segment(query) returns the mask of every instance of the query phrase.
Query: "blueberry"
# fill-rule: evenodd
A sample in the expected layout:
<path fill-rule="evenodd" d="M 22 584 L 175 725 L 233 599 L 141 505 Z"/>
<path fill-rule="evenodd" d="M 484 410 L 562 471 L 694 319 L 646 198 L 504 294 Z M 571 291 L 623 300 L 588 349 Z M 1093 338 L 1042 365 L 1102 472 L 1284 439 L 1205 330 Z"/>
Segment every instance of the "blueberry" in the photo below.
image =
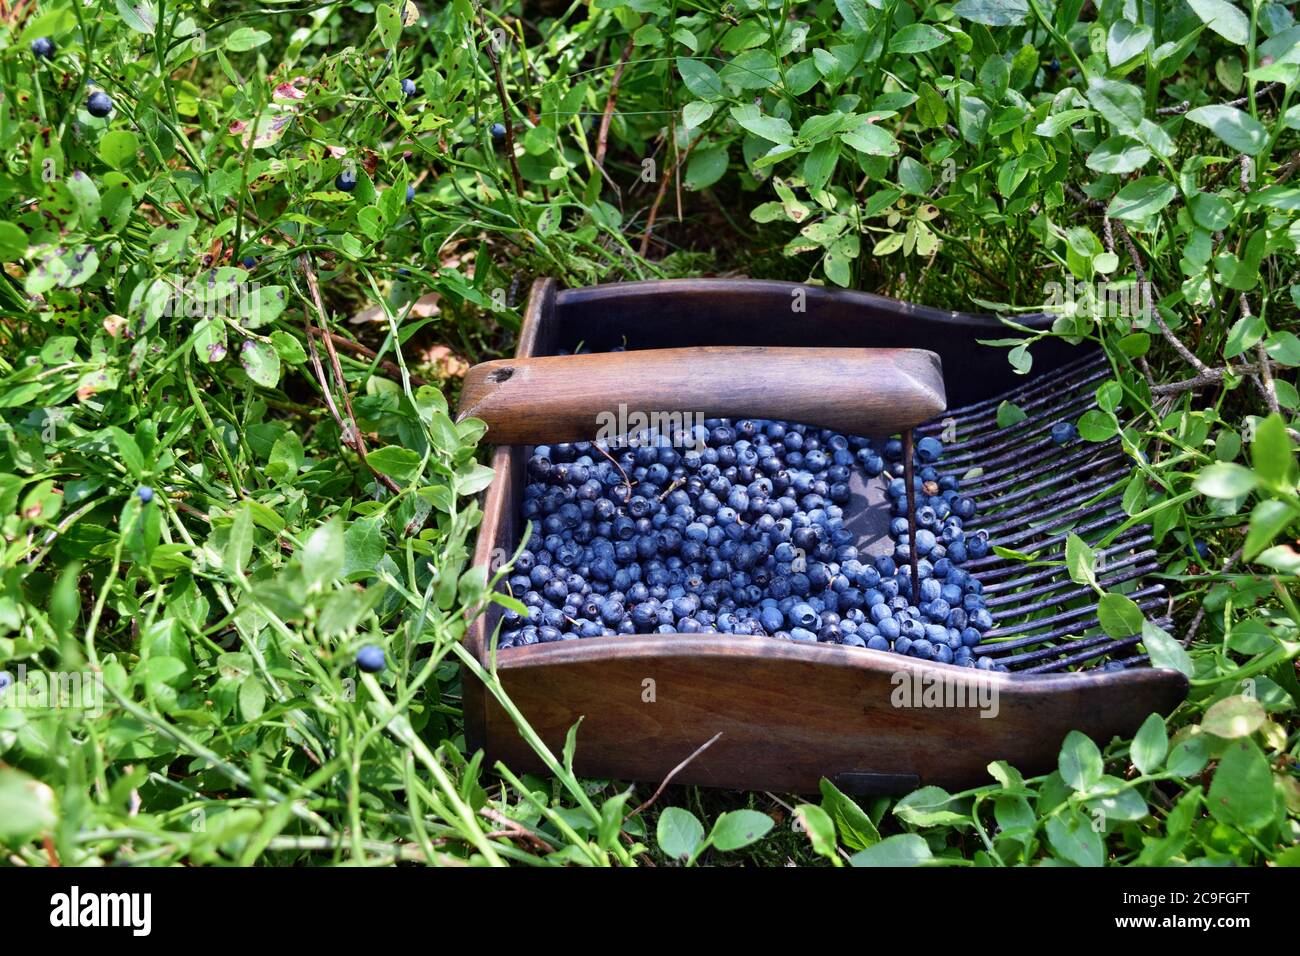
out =
<path fill-rule="evenodd" d="M 142 503 L 147 504 L 153 500 L 154 496 L 154 490 L 148 486 L 141 486 L 135 491 L 138 498 Z"/>
<path fill-rule="evenodd" d="M 406 202 L 409 204 L 414 200 L 416 193 L 415 185 L 408 184 L 406 191 Z"/>
<path fill-rule="evenodd" d="M 355 170 L 349 169 L 344 169 L 336 178 L 335 183 L 335 187 L 339 190 L 346 192 L 351 192 L 356 188 L 357 182 L 357 178 Z"/>
<path fill-rule="evenodd" d="M 113 109 L 113 103 L 111 98 L 105 93 L 101 91 L 96 91 L 91 93 L 87 100 L 86 107 L 87 111 L 93 116 L 101 118 L 109 116 Z"/>
<path fill-rule="evenodd" d="M 53 41 L 47 37 L 41 37 L 32 41 L 30 45 L 31 52 L 37 57 L 52 61 L 55 55 L 56 47 Z"/>
<path fill-rule="evenodd" d="M 1209 557 L 1210 551 L 1208 544 L 1203 539 L 1195 539 L 1189 547 L 1189 553 L 1194 559 L 1205 560 Z"/>
<path fill-rule="evenodd" d="M 408 99 L 415 97 L 418 93 L 418 88 L 414 81 L 410 78 L 406 78 L 401 81 L 401 90 Z"/>
<path fill-rule="evenodd" d="M 361 647 L 356 654 L 356 663 L 359 669 L 367 673 L 377 673 L 383 671 L 386 666 L 385 655 L 383 649 L 376 645 L 368 644 Z"/>
<path fill-rule="evenodd" d="M 506 139 L 507 131 L 505 125 L 499 122 L 491 125 L 489 132 L 495 143 L 499 144 L 503 144 Z"/>
<path fill-rule="evenodd" d="M 256 265 L 256 258 L 250 255 L 242 258 L 241 263 L 246 269 L 252 270 Z"/>
<path fill-rule="evenodd" d="M 927 436 L 920 439 L 915 446 L 916 458 L 925 463 L 931 463 L 938 460 L 943 451 L 943 445 L 940 440 L 932 436 Z"/>
<path fill-rule="evenodd" d="M 1077 427 L 1074 423 L 1066 421 L 1060 421 L 1052 425 L 1050 432 L 1051 441 L 1059 445 L 1063 445 L 1069 443 L 1079 436 Z"/>

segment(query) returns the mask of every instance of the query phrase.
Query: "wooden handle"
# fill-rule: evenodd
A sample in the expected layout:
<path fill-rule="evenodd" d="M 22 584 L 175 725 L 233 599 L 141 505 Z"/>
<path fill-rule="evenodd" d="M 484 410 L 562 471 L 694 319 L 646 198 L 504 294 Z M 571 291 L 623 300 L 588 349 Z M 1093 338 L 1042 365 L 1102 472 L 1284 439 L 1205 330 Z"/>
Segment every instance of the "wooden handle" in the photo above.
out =
<path fill-rule="evenodd" d="M 660 424 L 678 428 L 712 417 L 783 419 L 865 436 L 887 436 L 919 424 L 946 410 L 941 364 L 936 353 L 917 349 L 702 347 L 696 348 L 628 351 L 491 361 L 471 367 L 464 381 L 458 419 L 475 417 L 488 423 L 488 440 L 499 445 L 614 438 Z"/>

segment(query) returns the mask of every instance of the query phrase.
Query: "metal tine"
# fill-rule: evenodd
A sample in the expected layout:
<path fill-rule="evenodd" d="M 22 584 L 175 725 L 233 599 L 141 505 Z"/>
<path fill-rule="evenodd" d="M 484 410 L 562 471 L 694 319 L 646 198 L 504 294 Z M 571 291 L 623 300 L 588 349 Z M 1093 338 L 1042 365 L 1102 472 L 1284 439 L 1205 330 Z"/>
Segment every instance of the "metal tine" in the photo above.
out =
<path fill-rule="evenodd" d="M 974 412 L 961 409 L 950 410 L 941 417 L 926 423 L 923 428 L 941 427 L 947 420 L 954 420 L 967 431 L 981 431 L 1001 427 L 996 424 L 998 411 L 1003 402 L 1013 401 L 1029 417 L 1040 417 L 1044 412 L 1049 413 L 1052 406 L 1068 396 L 1092 395 L 1096 390 L 1088 387 L 1111 374 L 1110 366 L 1082 368 L 1078 373 L 1049 379 L 1039 379 L 1033 389 L 1022 394 L 1003 393 L 986 409 Z"/>
<path fill-rule="evenodd" d="M 1064 670 L 1069 667 L 1105 656 L 1118 649 L 1135 645 L 1141 641 L 1140 634 L 1125 638 L 1109 640 L 1103 639 L 1103 643 L 1093 642 L 1092 646 L 1082 653 L 1077 653 L 1058 660 L 1019 670 L 1016 673 L 1027 674 L 1047 673 Z M 1079 645 L 1075 642 L 1051 648 L 1051 651 L 1056 653 L 1075 649 Z"/>
<path fill-rule="evenodd" d="M 1062 567 L 1056 566 L 1043 570 L 1031 580 L 1027 577 L 1013 580 L 994 586 L 1000 591 L 1011 586 L 1032 583 L 1036 585 L 1022 590 L 1011 591 L 992 598 L 986 598 L 991 589 L 985 588 L 984 593 L 986 597 L 985 607 L 991 610 L 1015 601 L 1022 601 L 1037 598 L 1074 583 Z M 1134 553 L 1116 562 L 1107 562 L 1106 567 L 1113 570 L 1122 569 L 1152 558 L 1156 556 L 1157 551 L 1149 550 Z M 1158 569 L 1158 564 L 1153 566 L 1152 570 Z M 1047 583 L 1038 584 L 1039 580 Z"/>
<path fill-rule="evenodd" d="M 1084 538 L 1091 531 L 1108 528 L 1118 512 L 1112 511 L 1091 522 L 1080 525 L 1036 543 L 1036 553 L 1054 555 L 1053 560 L 1060 560 L 1064 557 L 1056 546 L 1063 544 L 1072 532 Z M 984 558 L 970 560 L 963 566 L 967 570 L 983 570 L 987 573 L 991 573 L 1004 566 L 1017 567 L 1019 563 L 995 554 L 991 554 Z M 977 574 L 982 580 L 985 574 Z"/>
<path fill-rule="evenodd" d="M 1027 573 L 1015 576 L 1015 572 L 1023 566 L 1017 563 L 1009 563 L 1004 566 L 973 575 L 982 582 L 984 595 L 997 594 L 1022 585 L 1033 585 L 1053 577 L 1059 577 L 1066 574 L 1065 568 L 1059 563 Z M 1150 525 L 1142 525 L 1129 530 L 1108 548 L 1101 553 L 1107 557 L 1139 547 L 1152 541 Z M 1063 561 L 1064 555 L 1058 552 L 1048 560 Z"/>
<path fill-rule="evenodd" d="M 1028 652 L 1022 656 L 1027 657 L 1034 655 L 1047 657 L 1054 653 L 1068 653 L 1071 649 L 1092 646 L 1114 640 L 1131 642 L 1142 640 L 1141 634 L 1129 635 L 1122 638 L 1113 639 L 1103 633 L 1099 634 L 1085 635 L 1064 642 L 1050 645 L 1038 651 Z M 1172 623 L 1171 619 L 1164 617 L 1155 619 L 1156 626 L 1167 629 Z M 1010 657 L 994 658 L 999 663 L 1006 664 Z M 1020 673 L 1027 672 L 1021 669 Z"/>
<path fill-rule="evenodd" d="M 1088 386 L 1107 377 L 1109 371 L 1103 370 L 1078 383 L 1058 382 L 1050 392 L 1026 401 L 1019 408 L 1027 415 L 1027 420 L 1042 421 L 1064 413 L 1060 411 L 1063 405 L 1094 399 L 1093 391 Z M 940 421 L 956 427 L 964 443 L 970 443 L 980 439 L 1006 433 L 1025 425 L 1025 420 L 1004 428 L 997 423 L 996 413 L 974 419 L 968 419 L 952 414 L 944 416 Z"/>
<path fill-rule="evenodd" d="M 1015 618 L 1034 613 L 1049 607 L 1059 606 L 1081 597 L 1093 594 L 1093 589 L 1088 586 L 1075 586 L 1072 590 L 1022 606 L 1016 606 L 991 614 L 995 622 Z M 1151 571 L 1159 570 L 1158 562 L 1128 566 L 1122 573 L 1101 584 L 1104 588 L 1132 581 Z M 1066 578 L 1061 584 L 1074 584 L 1071 579 Z M 1154 550 L 1146 553 L 1148 557 L 1156 555 Z M 1021 597 L 1023 593 L 1017 592 L 1013 597 Z"/>
<path fill-rule="evenodd" d="M 1005 641 L 995 648 L 977 647 L 973 649 L 973 653 L 982 656 L 995 654 L 1005 651 L 1042 645 L 1046 648 L 1057 650 L 1071 642 L 1058 643 L 1057 639 L 1084 632 L 1086 638 L 1072 638 L 1076 640 L 1094 638 L 1105 640 L 1105 635 L 1089 635 L 1085 633 L 1097 626 L 1095 621 L 1081 629 L 1076 627 L 1066 626 L 1057 629 L 1048 635 L 1039 637 Z M 1144 608 L 1149 609 L 1162 603 L 1160 599 L 1145 602 Z M 998 663 L 1007 663 L 1011 657 L 992 657 Z"/>
<path fill-rule="evenodd" d="M 1084 442 L 1078 445 L 1060 445 L 1066 452 L 1066 458 L 1053 458 L 1048 455 L 1040 455 L 1030 468 L 1024 467 L 1025 454 L 1011 455 L 1008 466 L 996 471 L 984 471 L 983 475 L 977 475 L 962 480 L 962 488 L 968 492 L 983 485 L 983 494 L 998 492 L 1005 488 L 1011 488 L 1025 481 L 1083 462 L 1111 446 L 1107 445 L 1096 446 Z"/>
<path fill-rule="evenodd" d="M 1019 488 L 1013 492 L 990 499 L 977 499 L 977 505 L 981 511 L 993 511 L 1001 506 L 1021 500 L 1039 491 L 1048 489 L 1063 482 L 1076 482 L 1078 478 L 1077 472 L 1066 470 L 1058 470 L 1051 473 L 1047 479 Z M 1098 473 L 1097 477 L 1123 476 L 1129 473 L 1122 466 L 1103 473 Z M 1115 463 L 1123 454 L 1118 453 L 1102 460 L 1092 467 L 1095 472 L 1099 467 Z"/>
<path fill-rule="evenodd" d="M 1076 654 L 1061 660 L 1053 661 L 1030 668 L 1019 669 L 1015 673 L 1024 674 L 1046 673 L 1062 670 L 1067 667 L 1100 657 L 1107 656 L 1113 651 L 1123 647 L 1132 646 L 1141 641 L 1141 635 L 1134 635 L 1109 641 L 1103 636 L 1058 645 L 1050 650 L 1060 653 L 1090 644 L 1092 648 L 1086 653 Z M 1149 660 L 1149 656 L 1145 654 L 1137 654 L 1120 661 L 1127 666 Z M 1167 618 L 1162 618 L 1156 622 L 1159 627 L 1166 627 L 1172 622 Z"/>
<path fill-rule="evenodd" d="M 1122 473 L 1117 471 L 1096 477 L 1027 501 L 1014 507 L 992 513 L 989 517 L 996 518 L 998 523 L 991 525 L 986 524 L 979 527 L 991 536 L 996 532 L 1002 531 L 1011 521 L 1031 512 L 1045 514 L 1052 513 L 1061 507 L 1069 507 L 1080 504 L 1098 496 L 1099 489 L 1118 485 L 1112 477 Z"/>
<path fill-rule="evenodd" d="M 1101 645 L 1113 640 L 1105 635 L 1095 635 L 1060 644 L 1056 644 L 995 659 L 998 663 L 1010 667 L 1044 661 L 1074 650 Z M 1017 668 L 1017 672 L 1022 673 L 1038 672 L 1039 668 Z"/>
<path fill-rule="evenodd" d="M 943 459 L 944 465 L 955 466 L 977 461 L 1035 440 L 1041 434 L 1043 422 L 1067 419 L 1076 419 L 1085 411 L 1097 407 L 1095 399 L 1086 394 L 1071 401 L 1060 403 L 1047 414 L 1025 419 L 1015 425 L 1004 429 L 996 428 L 982 433 L 966 441 L 947 445 Z"/>
<path fill-rule="evenodd" d="M 965 405 L 949 411 L 949 416 L 962 416 L 975 417 L 987 410 L 994 410 L 1004 401 L 1015 401 L 1023 398 L 1027 395 L 1049 390 L 1058 392 L 1063 379 L 1082 374 L 1094 367 L 1104 366 L 1108 371 L 1110 367 L 1104 353 L 1093 356 L 1086 356 L 1060 367 L 1047 375 L 1037 376 L 1023 384 L 991 398 Z M 924 429 L 931 428 L 938 430 L 943 426 L 940 422 L 920 427 Z"/>
<path fill-rule="evenodd" d="M 1113 494 L 1087 508 L 1056 517 L 1037 526 L 1027 528 L 1021 532 L 1005 535 L 997 539 L 989 538 L 990 545 L 1010 547 L 1032 540 L 1037 536 L 1050 532 L 1088 516 L 1103 512 L 1108 517 L 1115 514 L 1122 514 L 1122 509 Z M 1054 535 L 1039 544 L 1040 551 L 1050 546 L 1054 538 L 1062 542 L 1069 535 L 1065 534 Z M 979 567 L 991 557 L 1001 560 L 1006 560 L 994 554 L 985 558 L 977 559 L 968 563 L 967 567 Z M 1101 525 L 1096 523 L 1083 525 L 1084 530 L 1094 530 Z"/>
<path fill-rule="evenodd" d="M 980 645 L 973 648 L 974 653 L 995 653 L 1000 649 L 1042 643 L 1067 634 L 1090 630 L 1096 623 L 1097 604 L 1094 602 L 1083 607 L 1072 609 L 1009 628 L 995 628 L 984 633 L 985 640 L 1004 636 L 1013 632 L 1024 636 L 989 645 Z M 1125 595 L 1145 610 L 1159 605 L 1164 601 L 1165 588 L 1161 583 Z M 1064 622 L 1075 622 L 1093 615 L 1093 622 L 1080 628 L 1075 624 L 1064 624 Z M 1032 636 L 1027 632 L 1036 631 L 1044 627 L 1052 628 L 1048 632 Z"/>
<path fill-rule="evenodd" d="M 960 432 L 966 436 L 960 444 L 966 445 L 978 440 L 1023 429 L 1027 422 L 1041 421 L 1057 413 L 1064 402 L 1075 402 L 1094 399 L 1093 391 L 1088 388 L 1093 382 L 1106 377 L 1108 369 L 1098 372 L 1079 382 L 1056 382 L 1051 390 L 1027 400 L 1019 407 L 1027 418 L 1005 428 L 997 423 L 996 412 L 969 419 L 958 414 L 947 414 L 939 422 L 955 424 Z"/>

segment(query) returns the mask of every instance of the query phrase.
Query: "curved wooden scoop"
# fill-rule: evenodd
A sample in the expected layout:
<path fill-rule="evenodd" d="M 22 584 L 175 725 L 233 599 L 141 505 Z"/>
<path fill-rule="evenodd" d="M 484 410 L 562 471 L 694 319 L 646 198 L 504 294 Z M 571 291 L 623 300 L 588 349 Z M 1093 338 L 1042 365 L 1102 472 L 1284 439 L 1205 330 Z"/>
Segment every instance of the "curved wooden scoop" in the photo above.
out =
<path fill-rule="evenodd" d="M 457 420 L 474 417 L 487 422 L 489 442 L 504 445 L 619 437 L 624 430 L 636 431 L 648 425 L 636 417 L 659 415 L 784 419 L 863 436 L 886 436 L 916 426 L 945 410 L 946 402 L 940 360 L 934 352 L 916 349 L 704 347 L 600 353 L 492 361 L 471 367 L 465 378 Z"/>

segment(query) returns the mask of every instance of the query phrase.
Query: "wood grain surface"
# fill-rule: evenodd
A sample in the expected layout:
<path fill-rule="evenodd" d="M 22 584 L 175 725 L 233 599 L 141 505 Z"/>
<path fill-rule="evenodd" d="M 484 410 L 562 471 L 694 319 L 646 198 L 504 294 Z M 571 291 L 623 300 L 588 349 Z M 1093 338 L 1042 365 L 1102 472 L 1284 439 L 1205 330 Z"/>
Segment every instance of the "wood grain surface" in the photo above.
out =
<path fill-rule="evenodd" d="M 604 423 L 627 420 L 628 414 L 677 413 L 707 417 L 777 418 L 830 428 L 855 435 L 887 436 L 932 418 L 945 410 L 943 375 L 936 353 L 915 349 L 778 348 L 741 346 L 645 350 L 499 360 L 476 365 L 466 374 L 458 418 L 476 417 L 488 423 L 487 440 L 495 444 L 528 444 L 596 438 Z"/>

